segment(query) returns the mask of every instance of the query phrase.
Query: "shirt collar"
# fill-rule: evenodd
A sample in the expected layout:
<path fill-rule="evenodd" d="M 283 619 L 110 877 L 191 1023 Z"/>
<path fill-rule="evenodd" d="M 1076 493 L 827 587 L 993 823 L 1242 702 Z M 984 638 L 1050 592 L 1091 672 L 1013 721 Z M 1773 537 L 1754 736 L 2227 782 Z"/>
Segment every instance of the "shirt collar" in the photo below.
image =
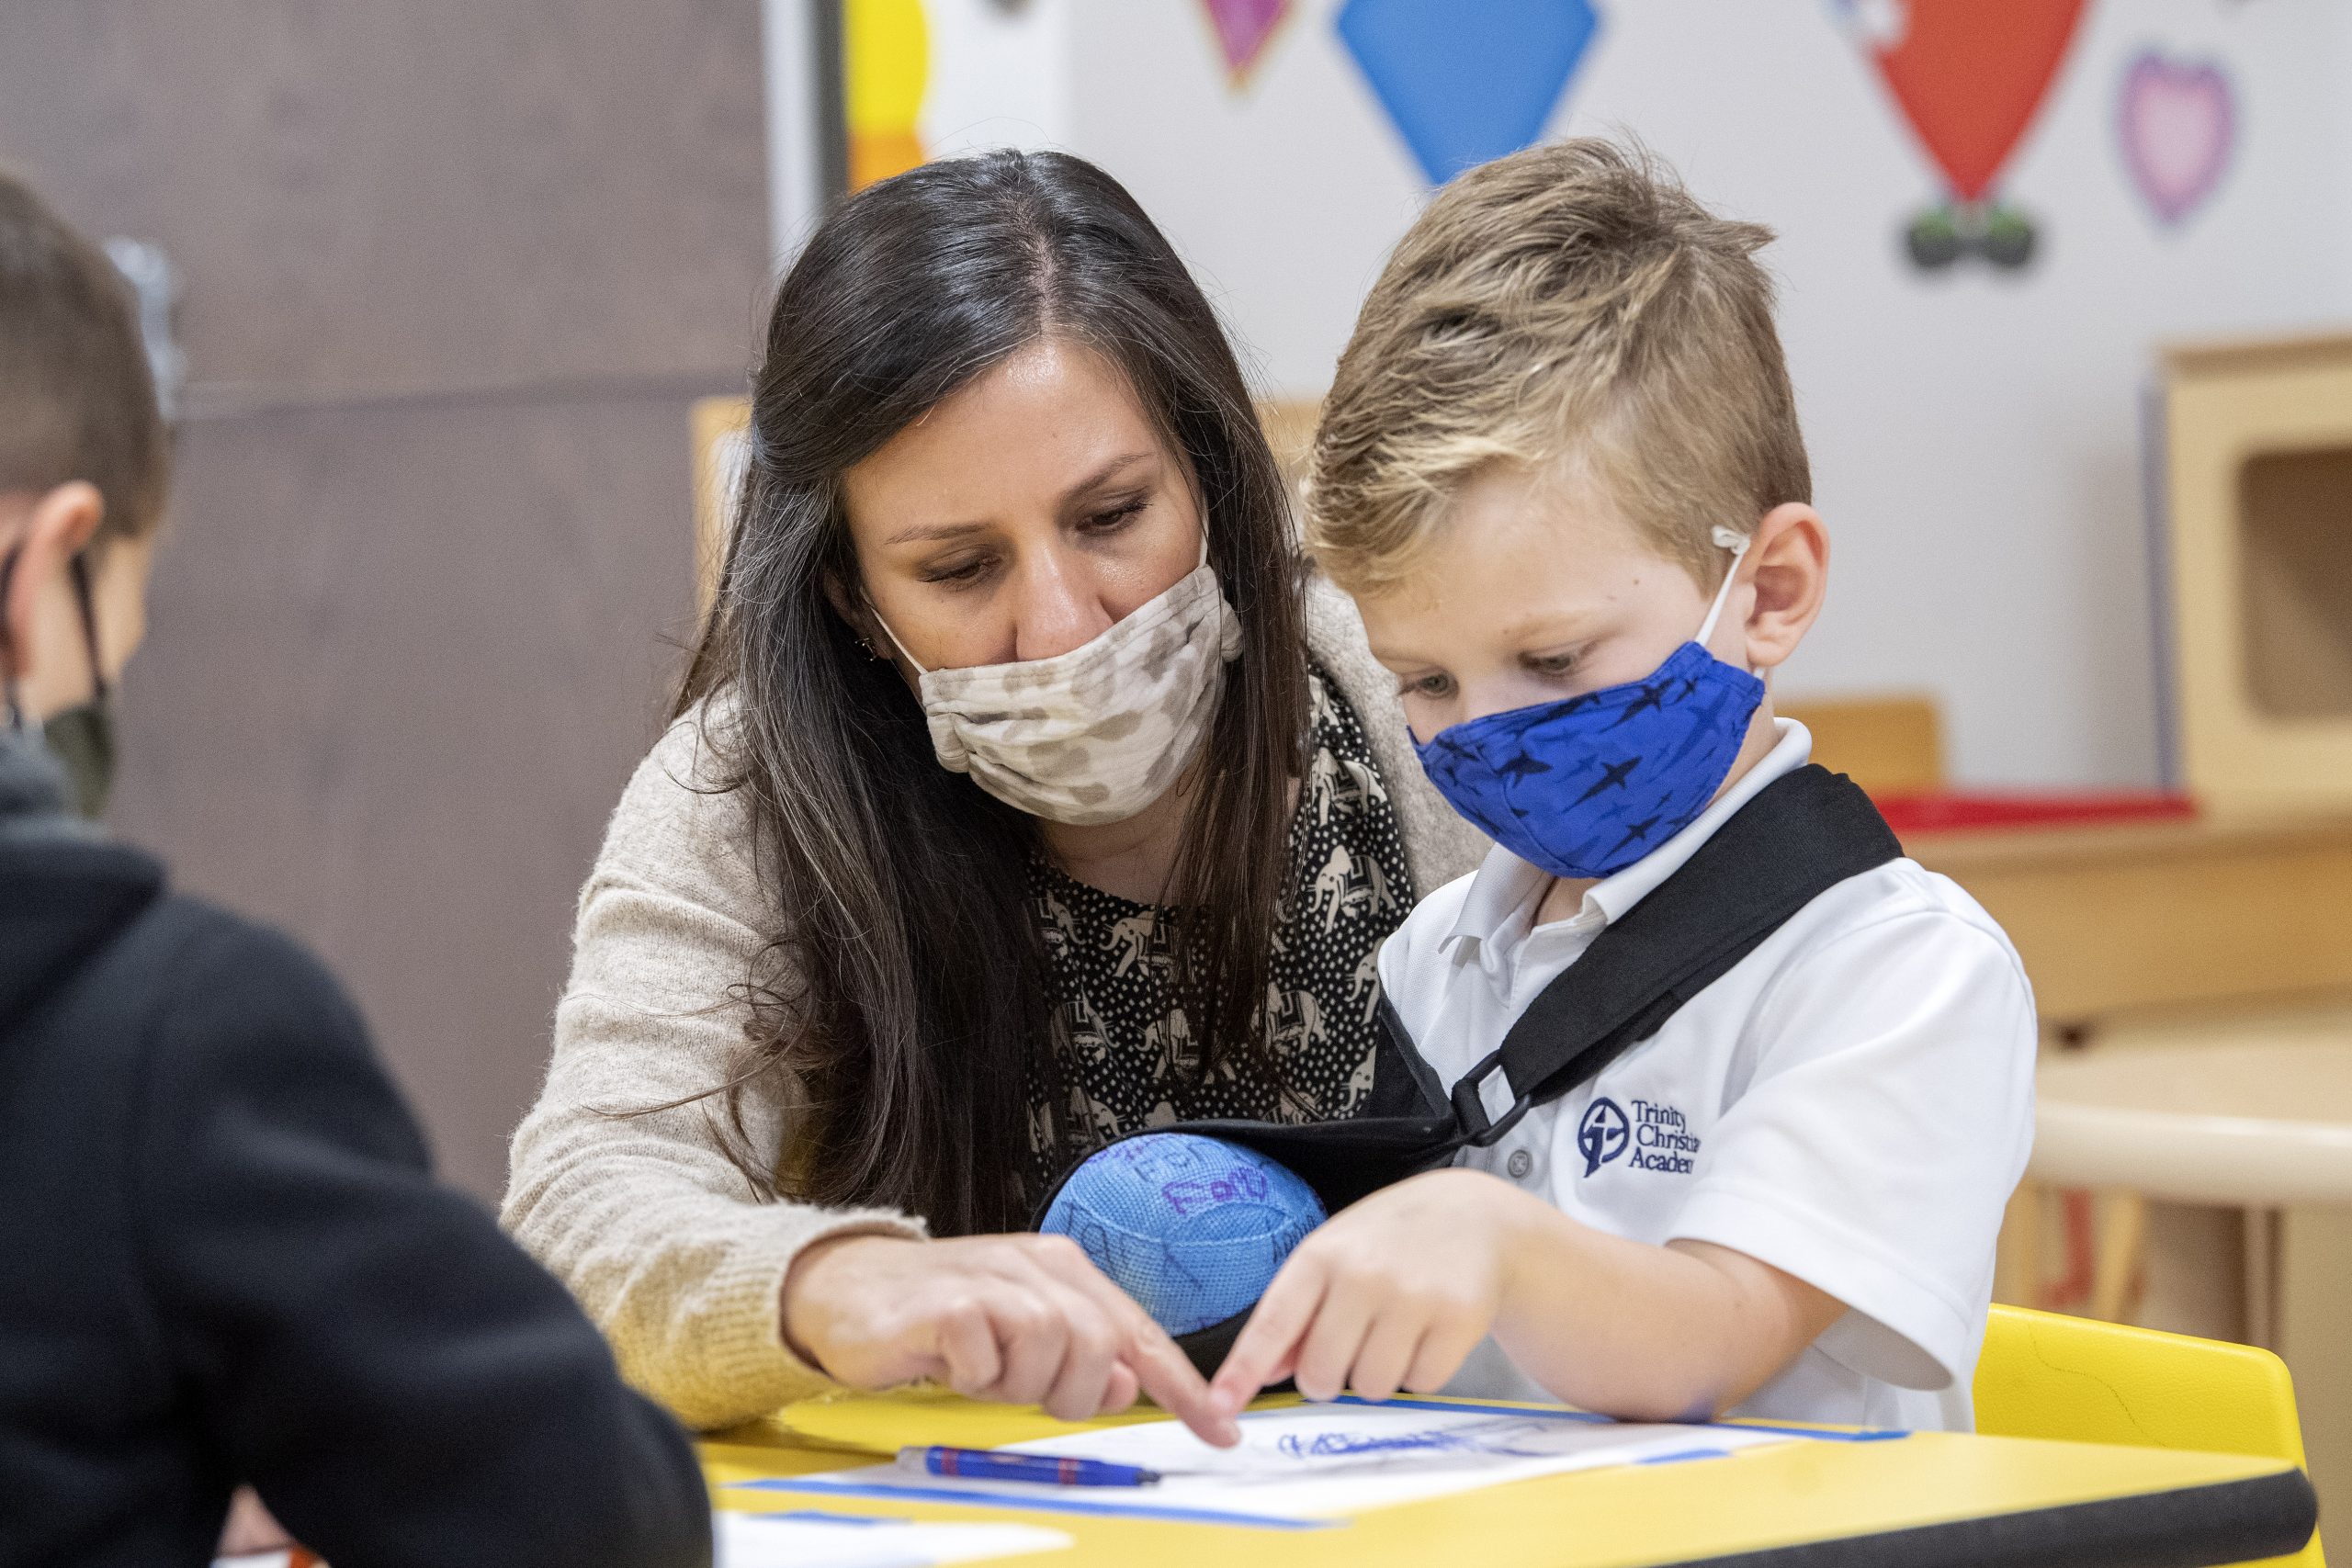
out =
<path fill-rule="evenodd" d="M 1806 764 L 1810 757 L 1810 732 L 1796 719 L 1775 717 L 1777 740 L 1770 751 L 1714 800 L 1694 821 L 1636 863 L 1595 884 L 1586 894 L 1577 915 L 1560 924 L 1600 925 L 1617 920 L 1677 871 L 1737 811 L 1771 783 Z M 1524 932 L 1532 925 L 1533 911 L 1552 876 L 1498 844 L 1490 850 L 1475 874 L 1456 922 L 1439 943 L 1442 952 L 1465 940 L 1484 945 Z"/>

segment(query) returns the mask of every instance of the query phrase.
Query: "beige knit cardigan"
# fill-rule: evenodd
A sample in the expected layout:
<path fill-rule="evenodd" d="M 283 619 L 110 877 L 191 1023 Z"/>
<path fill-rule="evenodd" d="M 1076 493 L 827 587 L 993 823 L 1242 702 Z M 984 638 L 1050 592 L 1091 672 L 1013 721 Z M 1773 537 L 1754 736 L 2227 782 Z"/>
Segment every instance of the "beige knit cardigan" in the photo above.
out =
<path fill-rule="evenodd" d="M 719 1096 L 650 1114 L 618 1118 L 609 1113 L 683 1099 L 717 1084 L 743 1032 L 746 1010 L 736 994 L 778 917 L 747 848 L 751 832 L 737 797 L 695 789 L 709 774 L 696 715 L 687 715 L 663 735 L 627 786 L 578 905 L 571 973 L 555 1018 L 553 1055 L 539 1100 L 514 1134 L 503 1224 L 574 1292 L 608 1337 L 628 1380 L 700 1429 L 739 1423 L 832 1385 L 784 1345 L 779 1325 L 782 1282 L 797 1251 L 820 1238 L 858 1230 L 922 1236 L 920 1220 L 888 1209 L 830 1208 L 780 1200 L 749 1182 L 724 1150 Z M 1319 581 L 1307 594 L 1308 645 L 1361 716 L 1395 806 L 1415 884 L 1424 894 L 1473 867 L 1485 843 L 1431 792 L 1409 746 L 1389 675 L 1371 659 L 1351 603 Z M 792 1134 L 794 1088 L 781 1070 L 751 1084 L 742 1099 L 742 1128 L 760 1166 L 772 1168 Z"/>

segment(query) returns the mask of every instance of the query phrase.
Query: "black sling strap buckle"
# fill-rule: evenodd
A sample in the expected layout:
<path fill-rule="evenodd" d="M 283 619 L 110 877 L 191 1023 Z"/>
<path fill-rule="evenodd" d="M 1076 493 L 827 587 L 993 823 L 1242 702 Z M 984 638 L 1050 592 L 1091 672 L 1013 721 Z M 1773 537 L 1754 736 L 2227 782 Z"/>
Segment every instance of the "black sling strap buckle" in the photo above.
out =
<path fill-rule="evenodd" d="M 1481 1093 L 1487 1079 L 1506 1064 L 1504 1051 L 1498 1046 L 1462 1076 L 1451 1089 L 1449 1100 L 1461 1134 L 1461 1145 L 1486 1148 L 1500 1142 L 1538 1102 L 1532 1095 L 1520 1093 L 1499 1120 L 1488 1117 Z"/>

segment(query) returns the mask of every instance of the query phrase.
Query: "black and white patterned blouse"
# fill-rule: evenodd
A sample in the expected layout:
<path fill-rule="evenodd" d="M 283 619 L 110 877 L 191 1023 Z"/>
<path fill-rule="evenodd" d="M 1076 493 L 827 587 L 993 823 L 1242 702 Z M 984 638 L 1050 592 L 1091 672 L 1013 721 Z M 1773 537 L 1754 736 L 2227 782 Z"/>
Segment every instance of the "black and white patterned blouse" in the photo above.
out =
<path fill-rule="evenodd" d="M 1211 1117 L 1293 1122 L 1346 1117 L 1360 1107 L 1372 1087 L 1378 950 L 1415 901 L 1398 825 L 1357 716 L 1328 678 L 1311 672 L 1315 746 L 1290 832 L 1289 853 L 1297 893 L 1279 912 L 1269 971 L 1269 1039 L 1283 1060 L 1283 1089 L 1255 1074 L 1223 1071 L 1204 1081 L 1184 1010 L 1166 1003 L 1159 987 L 1170 962 L 1162 911 L 1081 884 L 1038 856 L 1031 863 L 1032 897 L 1047 949 L 1053 997 L 1064 1024 L 1059 1066 L 1069 1101 L 1062 1130 L 1068 1144 L 1056 1148 L 1045 1114 L 1043 1078 L 1032 1080 L 1033 1191 L 1048 1184 L 1063 1167 L 1103 1141 L 1146 1127 Z"/>

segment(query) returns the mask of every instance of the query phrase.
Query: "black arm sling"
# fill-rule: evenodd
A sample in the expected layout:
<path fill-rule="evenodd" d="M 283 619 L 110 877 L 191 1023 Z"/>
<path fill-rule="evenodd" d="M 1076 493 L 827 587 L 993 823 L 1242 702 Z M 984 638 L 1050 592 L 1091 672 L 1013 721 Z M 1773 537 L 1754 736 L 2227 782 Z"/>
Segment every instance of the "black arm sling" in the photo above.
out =
<path fill-rule="evenodd" d="M 1331 1213 L 1383 1187 L 1446 1164 L 1464 1147 L 1491 1147 L 1535 1107 L 1563 1097 L 1657 1032 L 1679 1008 L 1732 968 L 1814 898 L 1837 884 L 1902 856 L 1902 848 L 1864 792 L 1844 776 L 1810 764 L 1772 782 L 1723 824 L 1679 869 L 1595 938 L 1581 956 L 1533 998 L 1499 1044 L 1446 1092 L 1385 998 L 1381 998 L 1374 1089 L 1361 1114 L 1350 1119 L 1302 1124 L 1204 1119 L 1148 1130 L 1197 1134 L 1242 1145 L 1287 1166 L 1308 1182 Z M 1178 1339 L 1205 1375 L 1220 1362 L 1250 1314 L 1246 1312 Z M 1487 1115 L 1480 1090 L 1498 1070 L 1510 1092 L 1511 1105 L 1498 1118 Z M 1060 1183 L 1035 1210 L 1041 1221 Z"/>

